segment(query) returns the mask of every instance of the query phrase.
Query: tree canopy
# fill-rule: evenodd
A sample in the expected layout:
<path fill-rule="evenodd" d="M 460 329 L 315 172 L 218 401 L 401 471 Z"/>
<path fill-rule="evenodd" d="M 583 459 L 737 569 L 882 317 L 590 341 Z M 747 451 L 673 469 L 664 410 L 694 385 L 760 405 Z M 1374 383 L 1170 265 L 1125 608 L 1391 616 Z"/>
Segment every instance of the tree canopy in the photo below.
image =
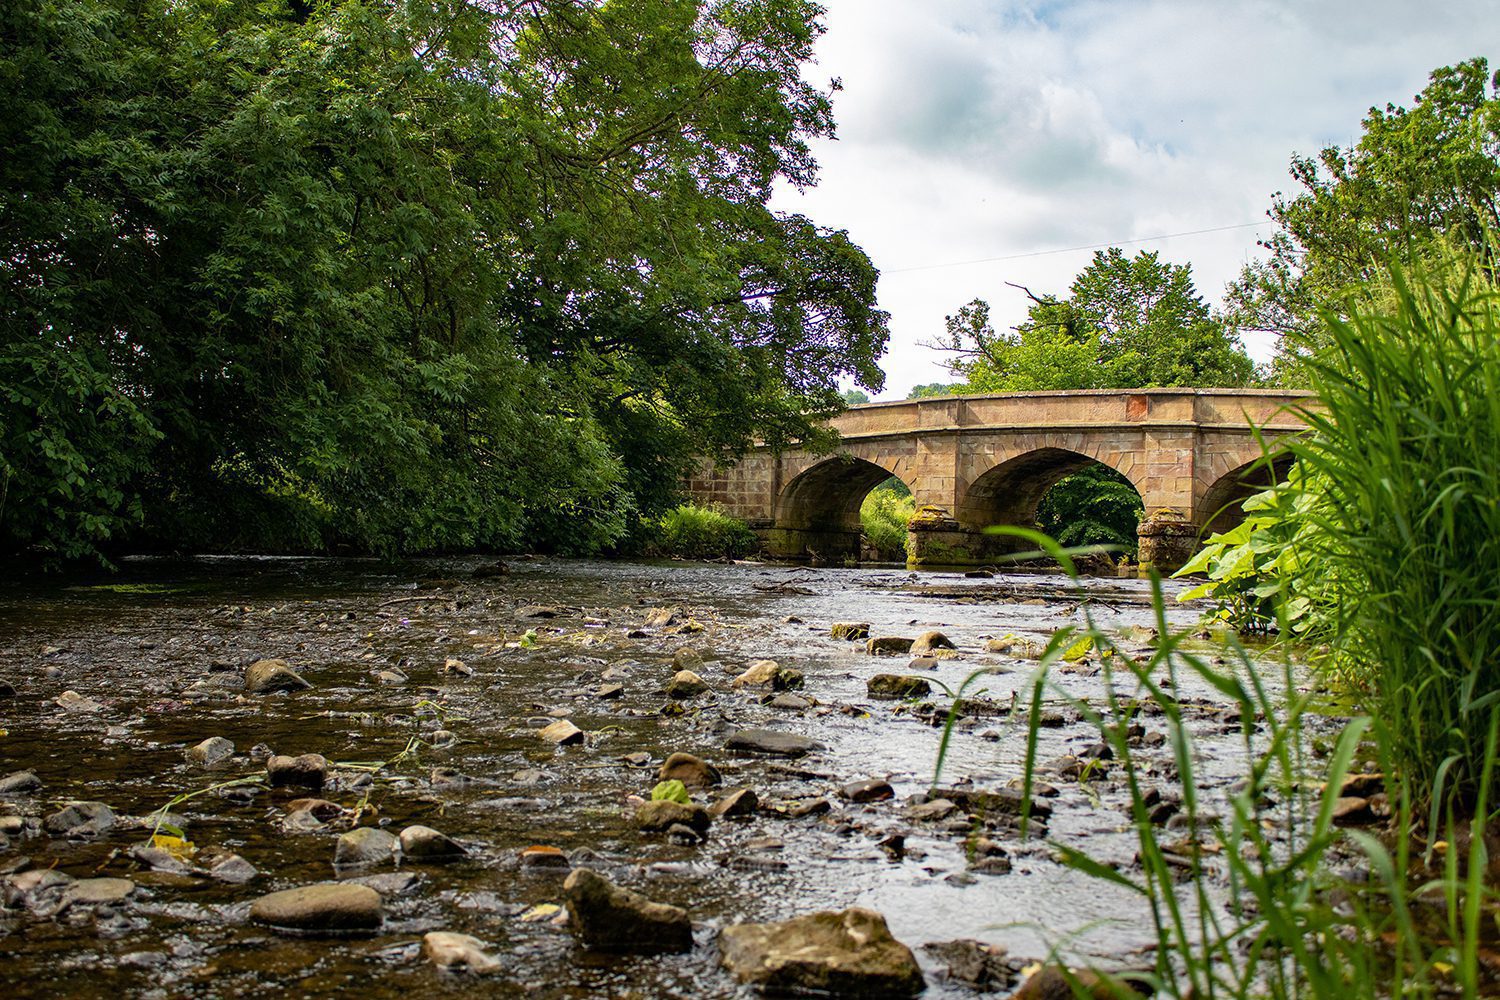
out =
<path fill-rule="evenodd" d="M 1319 312 L 1346 315 L 1353 303 L 1379 293 L 1391 264 L 1421 268 L 1449 255 L 1476 261 L 1493 275 L 1496 264 L 1491 236 L 1500 226 L 1500 74 L 1491 78 L 1485 58 L 1477 58 L 1436 70 L 1409 109 L 1390 104 L 1368 111 L 1360 139 L 1351 147 L 1328 146 L 1315 156 L 1293 156 L 1289 173 L 1299 188 L 1291 196 L 1278 192 L 1268 213 L 1279 229 L 1264 243 L 1269 257 L 1246 267 L 1229 291 L 1230 320 L 1237 328 L 1267 330 L 1283 336 L 1276 368 L 1286 380 L 1301 382 L 1299 358 L 1326 340 Z"/>
<path fill-rule="evenodd" d="M 821 9 L 809 0 L 532 0 L 494 5 L 448 0 L 287 1 L 60 0 L 0 7 L 0 407 L 0 537 L 6 547 L 74 558 L 123 541 L 226 548 L 348 545 L 377 552 L 551 544 L 591 548 L 617 540 L 636 516 L 665 508 L 690 456 L 739 454 L 755 437 L 778 443 L 814 435 L 817 420 L 841 408 L 840 376 L 878 389 L 887 318 L 874 304 L 875 268 L 846 235 L 766 206 L 774 183 L 814 184 L 809 138 L 833 134 L 830 93 L 803 80 Z"/>
<path fill-rule="evenodd" d="M 1095 252 L 1091 264 L 1076 277 L 1066 298 L 1023 291 L 1031 300 L 1027 320 L 1012 331 L 997 331 L 990 322 L 990 304 L 978 298 L 947 318 L 945 335 L 936 346 L 955 355 L 949 368 L 966 383 L 961 391 L 980 392 L 1125 388 L 1160 386 L 1236 386 L 1248 384 L 1255 376 L 1253 363 L 1198 294 L 1192 282 L 1190 266 L 1163 262 L 1156 252 L 1142 252 L 1131 258 L 1118 248 Z"/>

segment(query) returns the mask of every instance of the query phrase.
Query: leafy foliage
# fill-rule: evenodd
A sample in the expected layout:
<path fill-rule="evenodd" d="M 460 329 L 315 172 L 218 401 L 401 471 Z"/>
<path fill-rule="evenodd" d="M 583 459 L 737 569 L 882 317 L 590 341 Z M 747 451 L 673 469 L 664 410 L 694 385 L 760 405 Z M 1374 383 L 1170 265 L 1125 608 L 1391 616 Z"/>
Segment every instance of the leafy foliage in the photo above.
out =
<path fill-rule="evenodd" d="M 1496 261 L 1486 234 L 1500 226 L 1500 99 L 1484 58 L 1477 58 L 1435 70 L 1410 109 L 1391 104 L 1370 110 L 1363 123 L 1364 133 L 1352 147 L 1327 146 L 1316 156 L 1293 156 L 1289 173 L 1299 188 L 1293 196 L 1276 194 L 1269 214 L 1279 229 L 1264 245 L 1270 252 L 1267 259 L 1247 266 L 1228 292 L 1231 321 L 1237 328 L 1268 330 L 1283 335 L 1276 365 L 1278 375 L 1289 384 L 1305 384 L 1311 375 L 1300 362 L 1326 345 L 1319 314 L 1322 309 L 1342 314 L 1382 298 L 1386 271 L 1392 260 L 1409 267 L 1429 265 L 1451 254 L 1480 261 L 1480 266 L 1493 273 Z"/>
<path fill-rule="evenodd" d="M 996 331 L 990 321 L 990 306 L 977 299 L 947 318 L 947 333 L 937 346 L 956 355 L 949 368 L 966 382 L 963 391 L 984 392 L 1127 388 L 1159 386 L 1242 386 L 1254 379 L 1254 365 L 1193 287 L 1190 266 L 1164 263 L 1154 251 L 1128 257 L 1119 248 L 1096 252 L 1091 263 L 1073 282 L 1067 299 L 1025 291 L 1032 301 L 1027 321 L 1009 333 Z"/>
<path fill-rule="evenodd" d="M 1095 463 L 1062 479 L 1043 497 L 1036 514 L 1036 522 L 1039 529 L 1065 547 L 1109 546 L 1133 555 L 1136 548 L 1136 531 L 1145 506 L 1129 479 L 1102 464 Z"/>
<path fill-rule="evenodd" d="M 648 554 L 656 556 L 676 556 L 686 558 L 740 558 L 755 552 L 760 547 L 759 539 L 745 522 L 712 508 L 686 504 L 668 511 L 655 520 L 647 534 L 644 548 Z"/>
<path fill-rule="evenodd" d="M 906 485 L 897 477 L 892 477 L 868 493 L 861 504 L 860 515 L 863 536 L 884 561 L 904 561 L 907 557 L 908 525 L 915 513 L 915 501 Z"/>
<path fill-rule="evenodd" d="M 0 350 L 4 545 L 73 558 L 127 540 L 194 546 L 346 545 L 384 551 L 540 545 L 590 551 L 618 540 L 636 518 L 668 508 L 690 455 L 734 456 L 758 437 L 774 444 L 816 435 L 816 420 L 839 409 L 841 375 L 877 388 L 886 317 L 874 305 L 875 269 L 846 236 L 765 206 L 773 185 L 816 180 L 808 139 L 833 132 L 828 96 L 801 79 L 819 29 L 814 3 L 747 0 L 561 0 L 513 5 L 357 0 L 321 6 L 237 0 L 202 6 L 160 0 L 62 0 L 0 9 L 0 142 Z"/>

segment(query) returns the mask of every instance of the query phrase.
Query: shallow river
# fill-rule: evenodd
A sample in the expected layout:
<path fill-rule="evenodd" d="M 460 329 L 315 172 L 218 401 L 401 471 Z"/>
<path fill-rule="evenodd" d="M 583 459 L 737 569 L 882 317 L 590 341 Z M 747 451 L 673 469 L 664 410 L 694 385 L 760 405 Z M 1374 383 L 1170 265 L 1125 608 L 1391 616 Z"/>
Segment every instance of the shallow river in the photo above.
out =
<path fill-rule="evenodd" d="M 1027 694 L 1035 663 L 983 651 L 985 638 L 1012 634 L 1044 643 L 1056 629 L 1084 620 L 1078 598 L 1060 577 L 911 574 L 898 570 L 514 560 L 505 576 L 475 576 L 478 559 L 388 565 L 353 561 L 221 559 L 182 563 L 132 562 L 106 584 L 36 585 L 0 592 L 0 674 L 18 693 L 0 702 L 0 776 L 30 769 L 45 785 L 33 794 L 0 795 L 0 815 L 22 815 L 22 829 L 0 840 L 0 874 L 53 866 L 73 876 L 128 876 L 139 886 L 124 904 L 48 915 L 0 908 L 0 996 L 287 996 L 354 995 L 749 996 L 718 966 L 713 937 L 720 926 L 861 904 L 884 913 L 895 936 L 916 950 L 934 997 L 971 995 L 924 944 L 968 938 L 1005 945 L 1020 965 L 1060 945 L 1115 966 L 1142 965 L 1149 938 L 1137 901 L 1056 864 L 1046 840 L 993 831 L 1013 863 L 1008 873 L 969 873 L 968 822 L 921 823 L 904 812 L 932 784 L 941 730 L 910 703 L 870 700 L 865 681 L 878 672 L 906 673 L 907 657 L 874 657 L 828 633 L 831 622 L 868 621 L 875 636 L 942 630 L 959 649 L 929 672 L 935 704 L 981 667 L 983 697 L 1003 705 Z M 150 870 L 127 853 L 151 834 L 133 821 L 182 794 L 265 771 L 265 754 L 320 753 L 335 765 L 324 796 L 396 831 L 413 822 L 436 828 L 469 848 L 464 862 L 334 872 L 336 828 L 290 833 L 282 826 L 289 793 L 250 786 L 202 795 L 173 806 L 172 816 L 199 851 L 233 850 L 260 873 L 246 884 Z M 553 845 L 621 884 L 691 911 L 697 946 L 683 957 L 599 957 L 581 951 L 547 905 L 561 902 L 560 872 L 523 868 L 517 854 L 530 845 Z M 721 769 L 726 787 L 753 787 L 765 808 L 750 818 L 717 820 L 704 844 L 686 845 L 634 830 L 628 796 L 649 796 L 659 763 L 674 750 L 696 753 Z M 266 892 L 327 879 L 383 875 L 387 922 L 376 936 L 338 940 L 286 937 L 247 921 L 249 902 Z M 1128 869 L 1134 853 L 1121 788 L 1099 779 L 1060 781 L 1046 835 Z M 1022 774 L 1026 725 L 990 714 L 958 726 L 940 783 L 1000 787 Z M 505 969 L 482 981 L 440 973 L 419 955 L 423 933 L 458 930 L 486 941 Z M 1224 787 L 1242 772 L 1242 730 L 1206 705 L 1192 717 L 1208 786 Z M 775 708 L 729 680 L 763 657 L 804 672 L 806 708 Z M 1143 582 L 1090 581 L 1096 621 L 1123 630 L 1152 623 Z M 95 840 L 54 840 L 35 823 L 73 799 L 108 803 L 120 822 Z M 812 736 L 825 747 L 797 760 L 729 755 L 725 737 L 747 726 Z M 293 694 L 245 695 L 243 666 L 265 656 L 284 658 L 315 686 Z M 673 654 L 684 645 L 701 653 L 710 691 L 663 715 Z M 1080 753 L 1099 736 L 1065 711 L 1060 725 L 1042 730 L 1042 760 Z M 837 790 L 862 777 L 889 780 L 894 800 L 852 805 Z M 590 734 L 584 747 L 553 748 L 537 729 L 563 715 Z M 235 754 L 210 768 L 188 761 L 184 751 L 211 736 L 233 741 Z M 1097 670 L 1059 676 L 1069 691 L 1099 694 Z M 1168 603 L 1171 624 L 1189 628 L 1202 610 Z M 646 627 L 649 611 L 676 608 L 676 627 Z M 826 797 L 831 808 L 794 817 L 798 806 Z M 1139 752 L 1168 773 L 1166 748 Z M 342 765 L 396 760 L 374 774 Z M 624 685 L 620 697 L 597 697 L 605 681 Z M 450 657 L 473 669 L 470 676 L 444 672 Z M 904 837 L 904 853 L 879 846 L 893 833 Z M 429 747 L 438 729 L 457 737 L 450 746 Z M 1179 689 L 1185 703 L 1212 693 Z M 84 700 L 57 705 L 66 690 Z M 688 621 L 703 631 L 672 633 Z"/>

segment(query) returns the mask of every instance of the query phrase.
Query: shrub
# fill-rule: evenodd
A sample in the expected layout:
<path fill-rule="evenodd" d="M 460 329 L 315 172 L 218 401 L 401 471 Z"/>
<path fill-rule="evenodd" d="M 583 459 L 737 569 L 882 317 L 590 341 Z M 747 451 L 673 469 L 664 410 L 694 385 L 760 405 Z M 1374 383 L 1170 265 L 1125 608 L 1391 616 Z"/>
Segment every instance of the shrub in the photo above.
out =
<path fill-rule="evenodd" d="M 908 525 L 915 512 L 915 501 L 902 483 L 898 489 L 888 481 L 878 486 L 867 495 L 861 505 L 860 514 L 863 535 L 878 553 L 881 559 L 891 561 L 905 560 L 907 556 L 907 539 Z M 897 478 L 894 483 L 901 484 Z"/>
<path fill-rule="evenodd" d="M 746 523 L 715 508 L 684 503 L 649 524 L 645 549 L 647 554 L 658 556 L 674 556 L 686 558 L 741 558 L 759 549 L 759 539 Z"/>

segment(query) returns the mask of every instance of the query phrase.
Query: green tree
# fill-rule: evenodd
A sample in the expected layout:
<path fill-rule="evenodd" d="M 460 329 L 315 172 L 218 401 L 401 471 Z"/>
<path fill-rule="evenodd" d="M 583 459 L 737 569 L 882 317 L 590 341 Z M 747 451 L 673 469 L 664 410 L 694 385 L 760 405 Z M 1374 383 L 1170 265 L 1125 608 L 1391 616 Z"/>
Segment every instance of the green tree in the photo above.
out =
<path fill-rule="evenodd" d="M 846 405 L 851 406 L 865 404 L 870 402 L 870 397 L 866 393 L 859 390 L 851 389 L 840 393 Z"/>
<path fill-rule="evenodd" d="M 975 300 L 947 318 L 946 333 L 937 346 L 956 355 L 949 368 L 965 380 L 965 391 L 986 392 L 1186 386 L 1241 386 L 1255 379 L 1254 364 L 1199 295 L 1193 285 L 1190 266 L 1163 262 L 1156 252 L 1142 252 L 1131 258 L 1118 248 L 1096 252 L 1089 266 L 1074 280 L 1066 299 L 1024 291 L 1031 300 L 1027 320 L 1012 331 L 996 331 L 990 321 L 990 306 L 982 300 Z"/>
<path fill-rule="evenodd" d="M 1436 70 L 1410 109 L 1391 104 L 1368 111 L 1361 138 L 1351 147 L 1328 146 L 1316 156 L 1293 156 L 1289 171 L 1298 188 L 1293 195 L 1275 194 L 1269 215 L 1279 228 L 1264 244 L 1269 256 L 1246 267 L 1227 295 L 1230 322 L 1237 328 L 1265 330 L 1281 335 L 1276 373 L 1291 384 L 1305 382 L 1300 359 L 1327 344 L 1320 310 L 1340 316 L 1382 294 L 1389 264 L 1420 268 L 1450 256 L 1474 260 L 1492 274 L 1497 264 L 1487 234 L 1500 227 L 1500 101 L 1485 59 L 1477 58 Z"/>
<path fill-rule="evenodd" d="M 935 382 L 913 386 L 906 398 L 910 400 L 915 399 L 929 398 L 952 395 L 962 387 L 946 383 Z"/>
<path fill-rule="evenodd" d="M 234 0 L 203 6 L 160 0 L 59 0 L 0 7 L 0 261 L 0 536 L 6 544 L 72 558 L 122 538 L 224 547 L 346 544 L 388 551 L 531 544 L 590 549 L 611 543 L 639 516 L 668 508 L 689 458 L 814 436 L 817 419 L 841 408 L 840 377 L 878 388 L 886 317 L 874 305 L 875 268 L 846 235 L 766 207 L 773 184 L 815 182 L 808 139 L 833 132 L 829 97 L 800 76 L 820 29 L 816 4 L 723 0 L 553 0 L 515 5 L 357 0 L 325 5 Z"/>

